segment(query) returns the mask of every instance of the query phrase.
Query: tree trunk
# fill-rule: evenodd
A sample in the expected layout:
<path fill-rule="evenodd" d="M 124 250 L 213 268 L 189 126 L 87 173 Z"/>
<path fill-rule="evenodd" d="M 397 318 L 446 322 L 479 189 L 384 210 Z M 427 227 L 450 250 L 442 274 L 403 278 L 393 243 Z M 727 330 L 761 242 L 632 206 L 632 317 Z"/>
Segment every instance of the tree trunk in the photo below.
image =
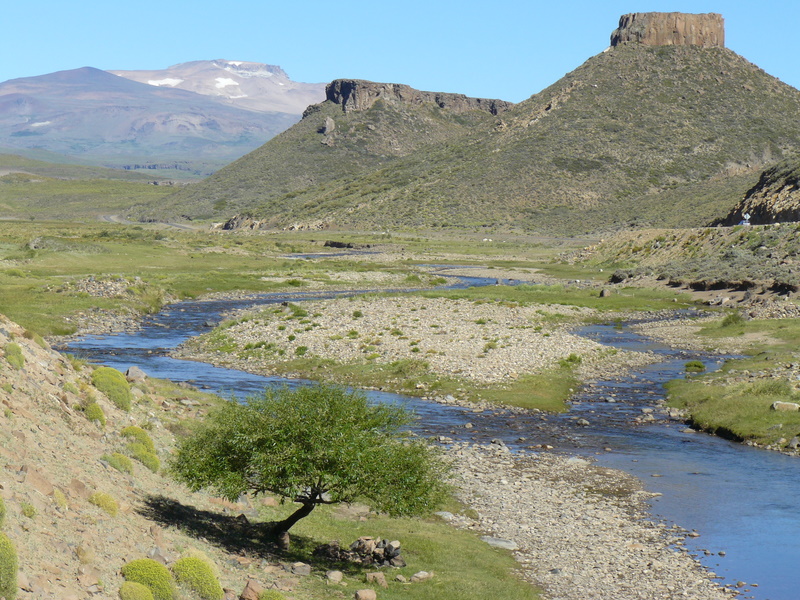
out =
<path fill-rule="evenodd" d="M 277 533 L 288 532 L 290 528 L 296 524 L 301 519 L 306 517 L 311 514 L 316 505 L 314 502 L 305 502 L 292 514 L 282 521 L 276 523 L 274 528 Z"/>

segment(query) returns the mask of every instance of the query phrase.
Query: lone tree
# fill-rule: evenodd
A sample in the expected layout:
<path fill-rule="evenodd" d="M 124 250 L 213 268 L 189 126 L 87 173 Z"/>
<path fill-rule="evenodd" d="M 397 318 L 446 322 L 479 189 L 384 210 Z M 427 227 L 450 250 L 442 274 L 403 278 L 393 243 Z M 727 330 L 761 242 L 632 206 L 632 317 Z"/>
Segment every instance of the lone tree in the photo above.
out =
<path fill-rule="evenodd" d="M 194 490 L 209 487 L 232 501 L 245 492 L 271 492 L 301 505 L 294 513 L 275 525 L 276 532 L 286 532 L 301 519 L 309 515 L 317 505 L 362 500 L 369 502 L 374 509 L 393 515 L 421 514 L 437 506 L 446 493 L 447 466 L 435 448 L 420 440 L 411 440 L 403 429 L 413 416 L 401 406 L 370 405 L 363 393 L 325 385 L 265 390 L 263 396 L 250 398 L 243 404 L 231 401 L 207 417 L 193 435 L 180 443 L 171 467 L 175 476 Z"/>

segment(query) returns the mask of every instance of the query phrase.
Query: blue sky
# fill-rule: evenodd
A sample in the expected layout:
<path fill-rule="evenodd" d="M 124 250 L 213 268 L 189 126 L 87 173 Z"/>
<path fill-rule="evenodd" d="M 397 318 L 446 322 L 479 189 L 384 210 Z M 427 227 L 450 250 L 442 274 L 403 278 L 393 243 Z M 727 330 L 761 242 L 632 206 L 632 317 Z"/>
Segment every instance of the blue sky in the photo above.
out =
<path fill-rule="evenodd" d="M 306 0 L 293 2 L 235 1 L 227 3 L 177 0 L 118 2 L 87 0 L 78 3 L 32 0 L 11 3 L 3 8 L 3 33 L 0 37 L 0 81 L 86 66 L 104 69 L 159 69 L 185 61 L 219 58 L 260 62 L 281 66 L 295 81 L 325 82 L 342 77 L 408 84 L 419 89 L 519 101 L 536 93 L 605 48 L 621 14 L 652 11 L 719 12 L 726 18 L 726 46 L 790 85 L 800 88 L 800 3 L 794 0 L 730 1 L 623 1 L 569 0 L 541 2 L 530 0 L 440 2 L 413 0 L 392 3 L 355 0 L 340 2 Z"/>

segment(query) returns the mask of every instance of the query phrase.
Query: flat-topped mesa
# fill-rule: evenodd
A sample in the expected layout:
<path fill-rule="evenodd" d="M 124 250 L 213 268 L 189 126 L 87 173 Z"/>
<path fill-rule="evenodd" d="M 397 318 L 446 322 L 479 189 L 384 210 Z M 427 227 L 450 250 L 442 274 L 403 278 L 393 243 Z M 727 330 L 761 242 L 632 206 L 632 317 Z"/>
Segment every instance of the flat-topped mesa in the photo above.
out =
<path fill-rule="evenodd" d="M 473 98 L 460 94 L 442 93 L 421 91 L 402 84 L 378 83 L 364 80 L 350 79 L 337 79 L 326 86 L 326 99 L 336 104 L 340 104 L 345 113 L 352 111 L 364 111 L 373 106 L 378 99 L 392 100 L 410 104 L 434 103 L 441 108 L 450 110 L 456 113 L 460 113 L 472 110 L 481 110 L 496 115 L 510 108 L 514 104 L 502 100 Z"/>
<path fill-rule="evenodd" d="M 672 45 L 711 47 L 724 47 L 724 20 L 722 15 L 715 13 L 693 14 L 674 12 L 667 13 L 659 12 L 649 12 L 645 13 L 632 13 L 621 16 L 618 27 L 611 35 L 611 47 L 630 42 L 653 46 Z"/>

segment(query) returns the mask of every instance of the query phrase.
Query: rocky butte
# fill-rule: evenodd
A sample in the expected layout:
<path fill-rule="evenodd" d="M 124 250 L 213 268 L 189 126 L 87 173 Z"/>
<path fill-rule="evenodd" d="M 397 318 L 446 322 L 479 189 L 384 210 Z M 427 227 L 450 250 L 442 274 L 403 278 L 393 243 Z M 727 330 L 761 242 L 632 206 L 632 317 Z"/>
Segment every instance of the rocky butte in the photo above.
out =
<path fill-rule="evenodd" d="M 649 12 L 645 13 L 629 13 L 620 17 L 618 28 L 611 33 L 611 47 L 631 42 L 652 46 L 675 45 L 711 47 L 724 47 L 724 20 L 722 15 L 715 13 L 693 14 L 674 12 L 665 13 L 659 12 Z"/>
<path fill-rule="evenodd" d="M 356 79 L 337 79 L 326 86 L 326 100 L 342 106 L 344 112 L 368 110 L 380 99 L 391 100 L 418 105 L 425 103 L 434 103 L 440 107 L 458 113 L 474 110 L 482 110 L 496 115 L 510 108 L 514 104 L 502 100 L 473 98 L 460 94 L 421 91 L 404 84 L 380 83 Z"/>

